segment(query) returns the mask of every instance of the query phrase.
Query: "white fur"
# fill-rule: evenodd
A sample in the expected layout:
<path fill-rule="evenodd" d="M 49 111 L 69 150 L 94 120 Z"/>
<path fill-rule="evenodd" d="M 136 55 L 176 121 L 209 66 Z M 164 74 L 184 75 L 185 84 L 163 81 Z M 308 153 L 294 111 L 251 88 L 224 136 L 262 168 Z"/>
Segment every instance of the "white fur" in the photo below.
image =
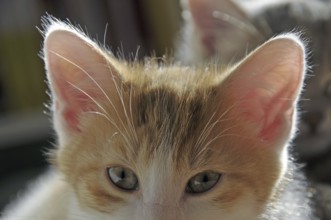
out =
<path fill-rule="evenodd" d="M 68 189 L 66 183 L 62 181 L 60 175 L 54 171 L 50 171 L 39 179 L 27 192 L 26 194 L 15 203 L 11 204 L 5 211 L 1 219 L 2 220 L 53 220 L 64 219 L 66 211 L 68 207 L 66 201 L 68 201 L 69 197 Z"/>

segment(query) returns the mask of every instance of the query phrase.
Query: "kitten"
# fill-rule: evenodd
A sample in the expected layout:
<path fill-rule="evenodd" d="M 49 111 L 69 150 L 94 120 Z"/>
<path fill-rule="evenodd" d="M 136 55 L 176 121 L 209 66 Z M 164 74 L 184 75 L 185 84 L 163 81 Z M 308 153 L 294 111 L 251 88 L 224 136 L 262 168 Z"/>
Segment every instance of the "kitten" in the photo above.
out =
<path fill-rule="evenodd" d="M 270 1 L 258 0 L 252 1 L 238 0 L 234 1 L 228 0 L 182 0 L 184 8 L 184 18 L 185 22 L 184 35 L 178 55 L 179 59 L 186 64 L 208 62 L 213 58 L 225 63 L 239 61 L 247 53 L 272 36 L 295 30 L 302 30 L 305 38 L 309 39 L 312 50 L 309 63 L 312 64 L 312 69 L 315 77 L 309 77 L 304 95 L 306 101 L 302 102 L 303 111 L 303 123 L 300 123 L 300 132 L 295 145 L 295 149 L 299 154 L 300 159 L 307 161 L 314 160 L 321 164 L 324 160 L 324 166 L 328 163 L 330 168 L 331 162 L 330 156 L 331 152 L 331 138 L 330 134 L 331 128 L 331 100 L 330 47 L 329 40 L 331 36 L 331 1 L 307 0 L 274 0 Z M 329 181 L 331 181 L 327 168 L 323 173 L 320 169 L 310 173 L 317 179 L 325 181 L 325 177 L 329 176 Z"/>
<path fill-rule="evenodd" d="M 295 35 L 282 35 L 267 41 L 235 65 L 230 66 L 206 65 L 199 67 L 184 67 L 167 62 L 159 64 L 152 59 L 144 64 L 119 60 L 80 31 L 70 25 L 51 19 L 47 21 L 43 51 L 47 75 L 52 96 L 52 106 L 54 127 L 58 137 L 58 144 L 51 157 L 54 167 L 27 195 L 7 209 L 1 220 L 25 220 L 29 219 L 56 220 L 122 220 L 126 219 L 149 220 L 192 220 L 201 219 L 218 220 L 222 219 L 231 220 L 283 220 L 314 220 L 305 184 L 288 154 L 288 146 L 295 132 L 297 99 L 300 93 L 306 68 L 304 46 Z"/>

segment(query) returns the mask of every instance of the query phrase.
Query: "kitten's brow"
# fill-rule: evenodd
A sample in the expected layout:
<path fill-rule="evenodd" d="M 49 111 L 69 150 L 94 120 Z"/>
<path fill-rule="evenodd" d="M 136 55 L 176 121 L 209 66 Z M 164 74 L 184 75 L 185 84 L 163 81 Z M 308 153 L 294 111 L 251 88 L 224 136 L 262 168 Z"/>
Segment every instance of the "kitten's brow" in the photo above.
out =
<path fill-rule="evenodd" d="M 131 118 L 129 118 L 128 114 L 123 97 L 123 82 L 121 85 L 121 89 L 119 89 L 119 87 L 114 75 L 115 74 L 111 74 L 112 79 L 113 82 L 119 99 L 120 99 L 121 104 L 130 130 L 128 131 L 123 121 L 118 112 L 113 104 L 109 99 L 109 101 L 113 107 L 126 132 L 128 135 L 131 134 L 130 137 L 133 138 L 134 138 L 133 143 L 131 142 L 127 143 L 131 145 L 133 144 L 137 144 L 138 140 L 137 134 L 136 134 L 133 121 L 132 112 L 132 88 L 133 90 L 132 85 L 130 85 L 129 104 L 130 114 Z M 111 67 L 109 62 L 107 62 L 107 66 L 110 72 L 111 73 L 112 73 L 113 69 Z"/>
<path fill-rule="evenodd" d="M 118 130 L 123 137 L 128 142 L 126 135 L 121 130 L 118 126 L 117 124 L 110 116 L 107 112 L 93 97 L 83 90 L 70 82 L 67 81 L 70 85 L 84 94 L 89 98 L 100 108 L 105 112 L 103 113 L 95 111 L 88 111 L 84 113 L 90 113 L 103 116 L 104 117 Z"/>
<path fill-rule="evenodd" d="M 206 124 L 195 145 L 194 148 L 195 149 L 199 148 L 199 146 L 201 147 L 205 142 L 208 137 L 208 136 L 216 125 L 221 122 L 226 120 L 230 120 L 229 118 L 227 119 L 223 119 L 226 115 L 229 112 L 236 106 L 240 103 L 236 102 L 225 111 L 221 114 L 217 120 L 211 124 L 211 122 L 214 117 L 216 113 L 213 113 L 212 115 Z M 204 147 L 199 151 L 198 155 L 200 155 L 204 150 L 205 152 L 206 147 Z"/>
<path fill-rule="evenodd" d="M 211 121 L 214 117 L 216 113 L 214 112 L 206 124 L 198 138 L 195 144 L 193 149 L 197 149 L 199 145 L 200 146 L 202 142 L 203 144 L 203 140 L 205 140 L 206 139 L 209 133 L 207 135 L 207 132 L 206 131 L 208 127 L 211 122 Z"/>
<path fill-rule="evenodd" d="M 236 136 L 240 137 L 238 136 L 242 137 L 241 135 L 233 134 L 226 134 L 226 132 L 238 127 L 239 126 L 241 125 L 239 124 L 235 124 L 237 125 L 234 125 L 223 130 L 222 131 L 221 133 L 214 137 L 205 144 L 204 145 L 204 149 L 208 149 L 208 148 L 212 143 L 218 139 L 219 139 L 225 136 Z"/>

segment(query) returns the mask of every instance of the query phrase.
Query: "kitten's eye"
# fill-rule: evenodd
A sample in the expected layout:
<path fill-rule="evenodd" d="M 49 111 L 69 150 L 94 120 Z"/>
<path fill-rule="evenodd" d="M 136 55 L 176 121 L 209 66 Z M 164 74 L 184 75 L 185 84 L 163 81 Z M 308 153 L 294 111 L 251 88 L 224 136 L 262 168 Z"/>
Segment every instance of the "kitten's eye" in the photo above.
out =
<path fill-rule="evenodd" d="M 185 190 L 188 193 L 194 194 L 197 193 L 203 193 L 213 188 L 218 182 L 221 176 L 221 174 L 215 172 L 209 171 L 205 172 L 203 172 L 196 175 L 191 178 L 188 183 Z"/>
<path fill-rule="evenodd" d="M 331 79 L 330 82 L 329 80 L 327 84 L 326 84 L 324 92 L 327 97 L 330 98 L 331 98 Z"/>
<path fill-rule="evenodd" d="M 134 172 L 127 168 L 121 167 L 111 167 L 107 169 L 107 171 L 109 178 L 114 185 L 121 189 L 128 191 L 133 191 L 138 189 L 138 180 Z"/>

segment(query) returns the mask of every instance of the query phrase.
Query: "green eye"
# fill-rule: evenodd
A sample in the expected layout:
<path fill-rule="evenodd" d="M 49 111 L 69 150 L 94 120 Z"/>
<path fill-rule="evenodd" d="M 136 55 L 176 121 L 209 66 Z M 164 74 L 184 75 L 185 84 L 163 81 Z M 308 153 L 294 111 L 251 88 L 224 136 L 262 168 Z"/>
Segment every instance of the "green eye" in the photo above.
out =
<path fill-rule="evenodd" d="M 138 180 L 134 172 L 127 168 L 121 167 L 111 167 L 107 169 L 108 176 L 112 183 L 117 187 L 123 190 L 129 191 L 133 191 L 138 189 Z"/>
<path fill-rule="evenodd" d="M 194 194 L 203 193 L 213 188 L 218 182 L 221 176 L 221 174 L 215 172 L 209 171 L 205 172 L 203 172 L 196 175 L 191 178 L 188 183 L 185 190 L 187 193 Z"/>

